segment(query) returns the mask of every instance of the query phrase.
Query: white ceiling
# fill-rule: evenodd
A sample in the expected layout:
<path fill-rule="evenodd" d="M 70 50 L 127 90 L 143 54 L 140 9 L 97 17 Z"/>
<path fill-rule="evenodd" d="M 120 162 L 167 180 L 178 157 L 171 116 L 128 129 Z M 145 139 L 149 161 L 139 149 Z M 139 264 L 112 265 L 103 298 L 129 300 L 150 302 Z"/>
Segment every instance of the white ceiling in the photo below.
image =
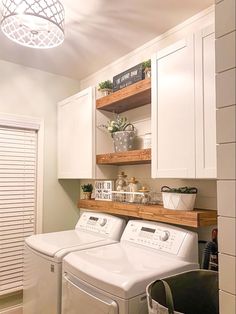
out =
<path fill-rule="evenodd" d="M 23 47 L 12 42 L 8 39 L 0 31 L 0 58 L 9 61 L 77 79 L 83 78 L 145 43 L 209 6 L 214 3 L 214 0 L 61 0 L 65 8 L 66 16 L 66 21 L 65 26 L 66 30 L 64 43 L 59 47 L 47 50 L 39 50 Z"/>

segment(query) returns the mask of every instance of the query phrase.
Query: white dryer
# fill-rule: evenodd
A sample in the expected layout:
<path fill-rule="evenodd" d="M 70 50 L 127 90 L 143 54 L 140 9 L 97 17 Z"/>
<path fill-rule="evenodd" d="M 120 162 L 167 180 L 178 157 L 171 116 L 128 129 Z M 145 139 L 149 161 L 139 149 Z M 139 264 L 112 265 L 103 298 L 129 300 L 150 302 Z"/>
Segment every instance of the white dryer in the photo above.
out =
<path fill-rule="evenodd" d="M 35 235 L 31 236 L 25 240 L 24 276 L 23 287 L 23 314 L 61 314 L 61 287 L 62 265 L 62 260 L 65 255 L 72 251 L 79 250 L 111 244 L 119 241 L 125 226 L 125 221 L 117 217 L 105 214 L 92 212 L 83 212 L 76 225 L 74 230 Z"/>
<path fill-rule="evenodd" d="M 80 252 L 73 252 L 66 256 L 63 262 L 62 306 L 62 314 L 144 314 L 148 313 L 146 298 L 146 286 L 153 280 L 193 269 L 199 268 L 198 261 L 198 243 L 197 234 L 177 227 L 159 223 L 136 220 L 131 220 L 127 225 L 119 243 L 113 244 L 109 246 L 85 250 Z"/>

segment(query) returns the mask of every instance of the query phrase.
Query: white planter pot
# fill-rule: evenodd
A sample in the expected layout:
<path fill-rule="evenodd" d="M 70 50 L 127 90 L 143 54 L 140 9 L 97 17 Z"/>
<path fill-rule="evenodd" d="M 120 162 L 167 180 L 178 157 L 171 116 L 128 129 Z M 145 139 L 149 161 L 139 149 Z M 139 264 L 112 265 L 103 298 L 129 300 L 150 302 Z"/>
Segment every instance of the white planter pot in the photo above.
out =
<path fill-rule="evenodd" d="M 196 193 L 192 194 L 176 193 L 166 192 L 162 192 L 163 202 L 164 208 L 168 209 L 177 210 L 193 210 L 194 208 L 195 201 L 196 197 Z"/>

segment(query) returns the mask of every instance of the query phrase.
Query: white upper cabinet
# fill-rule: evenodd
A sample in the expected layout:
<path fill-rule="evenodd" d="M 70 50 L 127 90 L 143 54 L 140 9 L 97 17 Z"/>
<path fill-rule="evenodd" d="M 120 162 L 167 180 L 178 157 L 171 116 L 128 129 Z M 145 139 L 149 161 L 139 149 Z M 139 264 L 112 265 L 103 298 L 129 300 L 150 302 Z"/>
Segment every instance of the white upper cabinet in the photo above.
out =
<path fill-rule="evenodd" d="M 195 37 L 195 78 L 196 76 L 195 85 L 195 94 L 196 116 L 196 176 L 199 178 L 216 178 L 216 107 L 215 74 L 215 40 L 214 27 L 212 26 L 197 33 Z"/>
<path fill-rule="evenodd" d="M 94 149 L 95 145 L 95 129 L 94 125 L 95 105 L 95 93 L 93 88 L 90 87 L 63 101 L 58 104 L 58 178 L 71 179 L 94 178 L 95 160 L 95 153 Z"/>
<path fill-rule="evenodd" d="M 214 32 L 213 27 L 209 27 L 157 53 L 152 59 L 152 133 L 153 137 L 152 154 L 152 177 L 157 178 L 216 178 L 216 147 L 215 92 L 215 65 Z"/>
<path fill-rule="evenodd" d="M 152 133 L 153 137 L 152 152 L 152 177 L 167 178 L 191 178 L 195 176 L 195 165 L 194 156 L 195 152 L 194 107 L 194 56 L 193 37 L 191 36 L 161 51 L 154 56 L 152 60 Z"/>

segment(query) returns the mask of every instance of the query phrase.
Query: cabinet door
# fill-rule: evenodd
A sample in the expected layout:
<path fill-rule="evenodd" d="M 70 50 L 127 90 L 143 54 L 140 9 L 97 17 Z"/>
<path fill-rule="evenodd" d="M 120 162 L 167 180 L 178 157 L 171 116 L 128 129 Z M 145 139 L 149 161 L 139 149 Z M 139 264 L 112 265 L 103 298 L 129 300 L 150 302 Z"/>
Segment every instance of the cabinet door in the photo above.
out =
<path fill-rule="evenodd" d="M 194 60 L 193 37 L 191 36 L 161 51 L 154 56 L 152 60 L 152 132 L 153 139 L 152 152 L 152 177 L 167 178 L 191 178 L 195 177 L 195 135 L 194 102 Z"/>
<path fill-rule="evenodd" d="M 58 178 L 93 178 L 94 176 L 95 159 L 94 144 L 94 117 L 95 111 L 94 90 L 90 87 L 67 99 L 59 103 L 58 108 Z"/>
<path fill-rule="evenodd" d="M 216 111 L 215 88 L 215 40 L 214 27 L 211 26 L 197 33 L 195 39 L 195 70 L 196 78 L 195 82 L 196 112 L 196 178 L 216 178 Z"/>

